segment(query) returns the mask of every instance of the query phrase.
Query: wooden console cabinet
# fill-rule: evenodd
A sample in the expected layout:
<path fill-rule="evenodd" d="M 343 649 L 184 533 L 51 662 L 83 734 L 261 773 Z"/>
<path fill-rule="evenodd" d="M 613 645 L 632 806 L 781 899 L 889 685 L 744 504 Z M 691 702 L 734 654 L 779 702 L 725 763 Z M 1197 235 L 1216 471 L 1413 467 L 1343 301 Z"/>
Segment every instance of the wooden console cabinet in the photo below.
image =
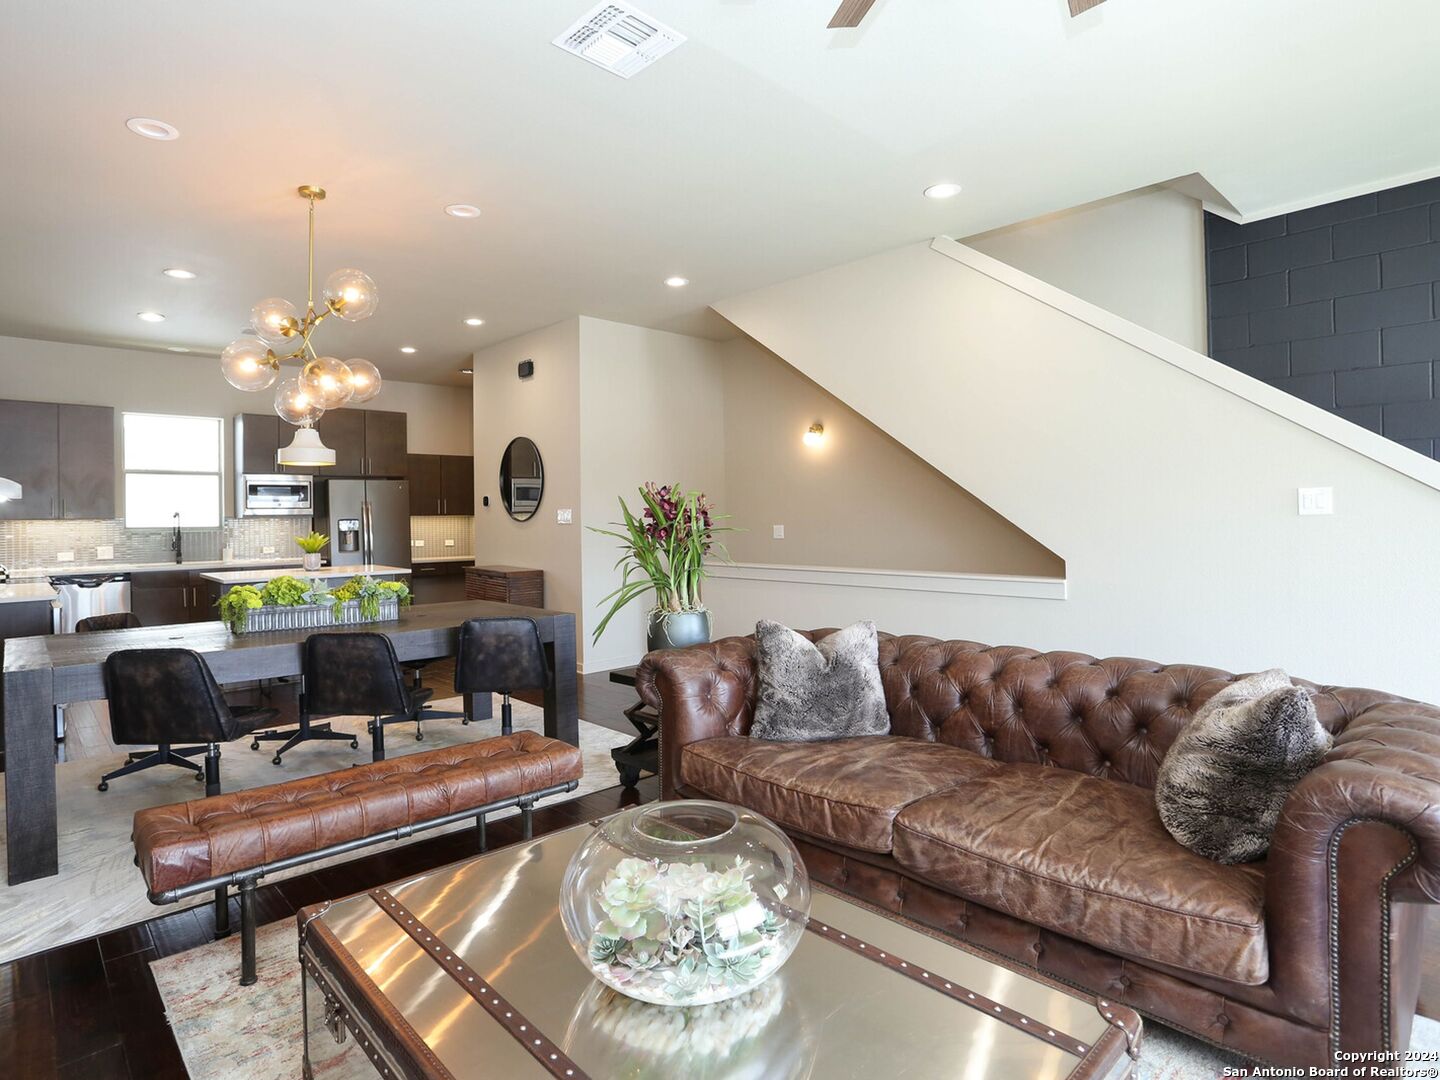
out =
<path fill-rule="evenodd" d="M 465 571 L 466 587 L 466 598 L 492 601 L 539 608 L 544 606 L 543 570 L 497 565 L 468 567 Z"/>

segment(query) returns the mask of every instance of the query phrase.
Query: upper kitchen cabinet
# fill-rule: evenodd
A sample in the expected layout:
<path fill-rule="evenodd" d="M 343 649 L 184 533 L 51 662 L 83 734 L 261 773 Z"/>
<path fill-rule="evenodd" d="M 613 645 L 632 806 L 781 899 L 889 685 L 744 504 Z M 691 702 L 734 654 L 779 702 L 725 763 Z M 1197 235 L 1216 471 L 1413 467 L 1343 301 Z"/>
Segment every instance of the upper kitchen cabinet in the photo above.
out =
<path fill-rule="evenodd" d="M 437 455 L 413 455 L 408 455 L 407 478 L 409 485 L 410 515 L 415 516 L 437 515 L 441 513 L 442 496 L 441 489 L 441 458 Z"/>
<path fill-rule="evenodd" d="M 0 503 L 0 519 L 113 518 L 115 514 L 114 412 L 112 408 L 0 400 L 0 474 L 22 485 L 22 498 Z"/>
<path fill-rule="evenodd" d="M 66 519 L 113 519 L 116 515 L 116 476 L 114 411 L 112 407 L 62 404 L 58 406 L 58 492 L 59 516 Z"/>
<path fill-rule="evenodd" d="M 324 413 L 316 424 L 316 429 L 324 445 L 336 452 L 335 466 L 316 471 L 325 475 L 346 476 L 359 476 L 372 475 L 366 468 L 366 420 L 368 413 L 362 410 L 341 408 Z"/>
<path fill-rule="evenodd" d="M 257 414 L 240 414 L 235 417 L 235 443 L 234 458 L 240 475 L 272 475 L 290 473 L 310 473 L 310 467 L 288 467 L 278 465 L 276 460 L 283 436 L 286 446 L 293 435 L 293 429 L 272 412 Z"/>
<path fill-rule="evenodd" d="M 407 465 L 407 417 L 406 413 L 375 410 L 364 410 L 364 419 L 366 467 L 363 475 L 385 477 L 405 477 Z"/>
<path fill-rule="evenodd" d="M 449 515 L 471 516 L 475 513 L 474 494 L 474 460 L 472 456 L 446 455 L 440 458 L 441 513 Z"/>

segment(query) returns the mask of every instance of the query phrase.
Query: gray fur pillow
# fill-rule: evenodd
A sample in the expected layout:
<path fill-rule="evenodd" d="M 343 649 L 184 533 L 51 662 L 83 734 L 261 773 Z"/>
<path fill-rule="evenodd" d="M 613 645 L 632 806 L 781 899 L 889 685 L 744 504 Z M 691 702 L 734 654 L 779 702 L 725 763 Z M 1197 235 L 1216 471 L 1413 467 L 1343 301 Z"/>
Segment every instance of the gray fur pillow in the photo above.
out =
<path fill-rule="evenodd" d="M 1272 669 L 1230 684 L 1205 703 L 1173 743 L 1160 766 L 1155 789 L 1156 804 L 1163 824 L 1175 839 L 1189 849 L 1221 863 L 1239 863 L 1263 857 L 1285 799 L 1307 772 L 1319 765 L 1331 744 L 1331 737 L 1321 725 L 1307 690 L 1294 686 L 1282 670 Z"/>
<path fill-rule="evenodd" d="M 780 623 L 763 620 L 757 623 L 759 693 L 750 735 L 755 738 L 788 741 L 812 741 L 889 734 L 890 722 L 878 665 L 878 640 L 874 622 L 858 622 L 813 643 Z"/>

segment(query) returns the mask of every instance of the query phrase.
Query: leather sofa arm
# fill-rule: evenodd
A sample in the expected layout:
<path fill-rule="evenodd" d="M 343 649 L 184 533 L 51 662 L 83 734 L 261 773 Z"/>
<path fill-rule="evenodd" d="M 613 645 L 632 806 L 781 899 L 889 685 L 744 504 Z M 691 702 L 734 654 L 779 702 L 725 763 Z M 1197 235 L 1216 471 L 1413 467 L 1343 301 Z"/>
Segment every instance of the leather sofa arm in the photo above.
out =
<path fill-rule="evenodd" d="M 637 669 L 637 690 L 642 700 L 660 715 L 660 775 L 663 799 L 678 797 L 680 752 L 685 745 L 708 738 L 748 734 L 753 711 L 756 683 L 755 640 L 751 637 L 734 637 L 684 649 L 649 652 Z"/>

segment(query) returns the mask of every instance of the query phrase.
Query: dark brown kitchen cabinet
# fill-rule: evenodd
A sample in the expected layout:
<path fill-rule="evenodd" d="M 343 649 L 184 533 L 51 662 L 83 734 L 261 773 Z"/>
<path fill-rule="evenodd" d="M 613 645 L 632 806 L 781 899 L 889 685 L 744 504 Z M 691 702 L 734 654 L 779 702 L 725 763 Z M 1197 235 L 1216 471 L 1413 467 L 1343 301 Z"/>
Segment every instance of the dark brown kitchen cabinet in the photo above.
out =
<path fill-rule="evenodd" d="M 235 419 L 235 441 L 234 458 L 241 475 L 309 474 L 314 471 L 312 467 L 285 467 L 277 464 L 277 453 L 281 446 L 289 445 L 295 430 L 273 413 L 237 415 Z"/>
<path fill-rule="evenodd" d="M 447 455 L 440 457 L 441 514 L 469 516 L 474 514 L 474 460 L 472 456 Z"/>
<path fill-rule="evenodd" d="M 450 562 L 428 562 L 418 561 L 412 564 L 410 585 L 414 604 L 457 602 L 466 600 L 465 568 L 473 565 L 473 560 Z"/>
<path fill-rule="evenodd" d="M 22 498 L 0 503 L 0 519 L 115 518 L 114 410 L 108 407 L 0 400 L 0 474 L 22 485 Z"/>
<path fill-rule="evenodd" d="M 58 508 L 58 412 L 55 404 L 0 400 L 0 476 L 16 481 L 22 488 L 21 499 L 0 502 L 0 519 L 50 519 L 56 516 Z"/>
<path fill-rule="evenodd" d="M 131 610 L 144 626 L 171 625 L 195 621 L 194 585 L 191 571 L 177 570 L 133 572 L 131 580 Z"/>
<path fill-rule="evenodd" d="M 365 476 L 402 477 L 406 476 L 408 434 L 406 413 L 375 410 L 364 410 Z"/>
<path fill-rule="evenodd" d="M 99 406 L 62 404 L 58 408 L 58 516 L 67 519 L 113 519 L 116 515 L 116 474 L 114 408 Z"/>
<path fill-rule="evenodd" d="M 409 486 L 410 512 L 412 516 L 437 515 L 441 513 L 442 491 L 442 458 L 437 455 L 413 455 L 408 455 L 407 468 L 407 478 Z"/>
<path fill-rule="evenodd" d="M 366 446 L 367 412 L 359 410 L 342 408 L 324 414 L 316 424 L 316 429 L 324 445 L 336 452 L 335 466 L 314 470 L 319 475 L 350 476 L 372 475 L 366 470 Z"/>

